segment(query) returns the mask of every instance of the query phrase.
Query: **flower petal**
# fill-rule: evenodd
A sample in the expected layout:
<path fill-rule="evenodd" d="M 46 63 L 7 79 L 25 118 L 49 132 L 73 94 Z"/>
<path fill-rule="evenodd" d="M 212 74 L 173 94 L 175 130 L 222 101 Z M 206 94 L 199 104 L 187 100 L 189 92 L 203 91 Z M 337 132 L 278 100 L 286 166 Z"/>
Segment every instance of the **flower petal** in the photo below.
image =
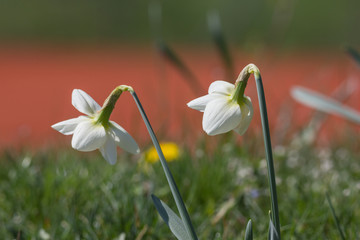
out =
<path fill-rule="evenodd" d="M 51 126 L 54 129 L 65 135 L 70 135 L 74 133 L 74 131 L 78 124 L 87 119 L 88 118 L 84 116 L 80 116 L 80 117 L 67 120 L 57 123 Z"/>
<path fill-rule="evenodd" d="M 72 93 L 72 104 L 76 109 L 82 113 L 86 114 L 90 116 L 94 116 L 96 112 L 100 110 L 101 108 L 99 104 L 91 97 L 86 93 L 83 91 L 79 89 L 74 89 Z"/>
<path fill-rule="evenodd" d="M 229 82 L 223 81 L 218 80 L 218 81 L 213 82 L 209 87 L 208 93 L 210 94 L 215 93 L 219 93 L 225 95 L 230 95 L 235 90 L 235 86 Z"/>
<path fill-rule="evenodd" d="M 140 150 L 136 142 L 126 130 L 116 123 L 112 121 L 110 121 L 109 120 L 111 129 L 114 134 L 114 139 L 117 145 L 123 149 L 124 150 L 133 154 L 136 154 L 140 152 Z"/>
<path fill-rule="evenodd" d="M 209 94 L 195 99 L 186 104 L 188 105 L 187 106 L 191 108 L 199 111 L 204 112 L 206 105 L 212 100 L 216 99 L 216 97 L 222 96 L 218 94 Z"/>
<path fill-rule="evenodd" d="M 253 107 L 251 101 L 251 100 L 249 97 L 245 96 L 246 98 L 244 103 L 241 107 L 240 105 L 241 113 L 241 120 L 239 125 L 234 129 L 238 134 L 242 135 L 245 133 L 249 126 L 253 116 Z"/>
<path fill-rule="evenodd" d="M 105 159 L 106 161 L 112 165 L 114 165 L 116 162 L 117 158 L 117 154 L 116 145 L 113 136 L 110 136 L 110 134 L 108 134 L 105 144 L 101 147 L 99 149 L 102 155 Z"/>
<path fill-rule="evenodd" d="M 231 101 L 230 97 L 222 97 L 209 102 L 205 109 L 202 125 L 205 132 L 209 135 L 215 135 L 227 132 L 232 130 L 236 128 L 239 124 L 241 120 L 241 112 L 240 107 L 238 103 Z"/>
<path fill-rule="evenodd" d="M 82 151 L 92 151 L 101 147 L 105 144 L 106 140 L 106 132 L 103 126 L 98 124 L 94 124 L 93 120 L 87 120 L 89 121 L 84 121 L 79 124 L 78 125 L 75 129 L 72 140 L 72 147 L 77 150 Z"/>

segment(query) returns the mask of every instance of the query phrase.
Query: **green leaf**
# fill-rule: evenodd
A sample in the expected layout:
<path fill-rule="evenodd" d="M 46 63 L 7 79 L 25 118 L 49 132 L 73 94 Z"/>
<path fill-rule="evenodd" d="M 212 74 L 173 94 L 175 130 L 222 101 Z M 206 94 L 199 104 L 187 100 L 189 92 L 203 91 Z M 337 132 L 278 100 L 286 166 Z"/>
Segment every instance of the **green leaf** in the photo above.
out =
<path fill-rule="evenodd" d="M 253 238 L 252 222 L 251 219 L 250 219 L 247 224 L 245 235 L 245 240 L 252 240 Z"/>
<path fill-rule="evenodd" d="M 173 234 L 175 235 L 177 239 L 181 240 L 185 240 L 189 239 L 189 236 L 187 232 L 181 219 L 175 214 L 173 210 L 169 207 L 162 201 L 154 195 L 151 195 L 153 202 L 154 203 L 157 210 L 164 221 L 168 226 Z"/>
<path fill-rule="evenodd" d="M 190 69 L 178 55 L 166 42 L 161 39 L 157 41 L 156 45 L 157 49 L 166 60 L 171 64 L 182 74 L 185 81 L 189 86 L 191 89 L 195 94 L 199 94 L 202 92 L 202 88 L 200 83 L 198 79 L 195 76 Z"/>
<path fill-rule="evenodd" d="M 208 13 L 208 18 L 207 18 L 209 30 L 214 42 L 217 49 L 220 55 L 227 72 L 227 77 L 232 81 L 235 75 L 234 74 L 234 66 L 232 58 L 228 47 L 223 33 L 222 31 L 220 19 L 219 15 L 217 11 L 212 11 Z"/>
<path fill-rule="evenodd" d="M 279 235 L 276 229 L 271 220 L 270 218 L 269 227 L 269 234 L 268 239 L 271 240 L 280 240 Z"/>
<path fill-rule="evenodd" d="M 291 90 L 291 94 L 294 99 L 301 103 L 305 105 L 324 112 L 332 114 L 337 115 L 353 122 L 360 124 L 360 113 L 354 109 L 347 106 L 331 98 L 306 88 L 302 87 L 293 87 Z"/>

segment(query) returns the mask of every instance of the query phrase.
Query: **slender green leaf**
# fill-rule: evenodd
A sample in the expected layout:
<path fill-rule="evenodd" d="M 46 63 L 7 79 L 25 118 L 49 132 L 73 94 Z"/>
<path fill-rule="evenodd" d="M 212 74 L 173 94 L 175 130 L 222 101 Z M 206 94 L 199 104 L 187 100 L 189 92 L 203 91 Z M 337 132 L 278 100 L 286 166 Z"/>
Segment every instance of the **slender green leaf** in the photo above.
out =
<path fill-rule="evenodd" d="M 250 219 L 247 224 L 245 235 L 245 240 L 252 240 L 253 238 L 252 222 L 251 219 Z"/>
<path fill-rule="evenodd" d="M 158 40 L 156 44 L 156 46 L 158 50 L 165 59 L 170 63 L 182 74 L 184 79 L 191 89 L 196 94 L 200 94 L 202 89 L 201 85 L 197 78 L 195 76 L 190 69 L 172 48 L 162 40 Z"/>
<path fill-rule="evenodd" d="M 174 212 L 170 207 L 154 195 L 151 195 L 154 204 L 158 212 L 164 221 L 168 226 L 173 234 L 178 238 L 176 239 L 184 240 L 189 239 L 189 237 L 182 221 Z"/>
<path fill-rule="evenodd" d="M 292 97 L 299 102 L 305 105 L 324 112 L 337 115 L 345 118 L 346 119 L 359 124 L 360 122 L 360 112 L 357 111 L 333 99 L 321 94 L 303 87 L 293 87 L 291 91 Z"/>
<path fill-rule="evenodd" d="M 342 240 L 345 240 L 345 237 L 340 225 L 340 224 L 334 209 L 330 198 L 328 193 L 326 193 L 326 198 L 330 208 L 332 214 L 336 224 L 337 228 L 339 232 L 339 234 Z"/>
<path fill-rule="evenodd" d="M 232 58 L 228 47 L 223 33 L 221 28 L 221 24 L 219 15 L 217 11 L 213 11 L 208 13 L 208 27 L 216 47 L 220 55 L 227 72 L 227 76 L 229 80 L 233 80 L 234 76 L 234 67 Z"/>
<path fill-rule="evenodd" d="M 164 40 L 162 36 L 162 29 L 161 25 L 162 21 L 162 13 L 161 4 L 158 2 L 150 2 L 148 9 L 149 16 L 149 20 L 151 27 L 151 31 L 155 40 L 155 47 L 162 56 L 180 72 L 186 82 L 194 93 L 197 94 L 201 93 L 202 88 L 200 83 L 190 69 L 178 55 Z"/>

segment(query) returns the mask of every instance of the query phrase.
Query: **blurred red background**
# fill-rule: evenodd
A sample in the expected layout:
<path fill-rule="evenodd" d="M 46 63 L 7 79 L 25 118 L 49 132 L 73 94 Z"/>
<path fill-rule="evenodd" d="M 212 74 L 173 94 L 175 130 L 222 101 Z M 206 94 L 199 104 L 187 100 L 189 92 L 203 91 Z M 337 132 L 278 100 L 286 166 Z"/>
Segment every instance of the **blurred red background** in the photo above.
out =
<path fill-rule="evenodd" d="M 90 95 L 101 105 L 110 92 L 118 85 L 124 84 L 133 86 L 143 104 L 155 131 L 159 132 L 159 138 L 168 140 L 195 139 L 202 134 L 201 125 L 202 114 L 187 107 L 186 103 L 197 97 L 176 69 L 164 61 L 151 46 L 128 45 L 98 46 L 61 46 L 53 45 L 24 47 L 8 44 L 0 47 L 0 77 L 1 81 L 0 96 L 2 107 L 0 122 L 0 148 L 19 146 L 51 146 L 68 142 L 71 137 L 66 137 L 51 128 L 52 124 L 81 115 L 71 104 L 71 93 L 74 88 L 82 89 Z M 351 59 L 341 51 L 327 52 L 301 51 L 274 53 L 270 51 L 261 51 L 250 54 L 240 51 L 232 51 L 235 61 L 236 71 L 240 72 L 245 65 L 252 62 L 258 66 L 262 74 L 272 131 L 277 131 L 287 120 L 290 124 L 290 132 L 308 121 L 313 111 L 294 102 L 290 96 L 289 91 L 292 85 L 302 85 L 326 94 L 331 94 L 338 85 L 349 78 L 359 81 L 360 72 Z M 215 80 L 224 79 L 225 73 L 216 52 L 208 47 L 175 46 L 177 52 L 190 68 L 201 83 L 203 96 L 207 93 L 208 86 Z M 111 119 L 119 123 L 140 142 L 149 141 L 145 127 L 130 94 L 123 94 L 118 102 Z M 255 83 L 251 80 L 245 93 L 253 99 L 255 115 L 249 131 L 259 132 L 260 124 Z M 359 130 L 352 124 L 331 116 L 324 129 L 334 129 L 332 124 L 336 124 L 337 129 L 346 126 Z M 358 109 L 360 105 L 358 90 L 348 99 L 347 104 Z"/>

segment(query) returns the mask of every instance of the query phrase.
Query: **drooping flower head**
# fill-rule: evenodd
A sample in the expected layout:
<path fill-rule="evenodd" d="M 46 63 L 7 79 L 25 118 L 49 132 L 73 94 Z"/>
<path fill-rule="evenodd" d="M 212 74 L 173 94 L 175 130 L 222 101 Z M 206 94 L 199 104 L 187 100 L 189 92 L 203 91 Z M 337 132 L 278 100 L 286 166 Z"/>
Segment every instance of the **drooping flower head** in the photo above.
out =
<path fill-rule="evenodd" d="M 115 89 L 106 100 L 102 108 L 101 106 L 85 92 L 79 89 L 74 89 L 72 93 L 72 104 L 77 110 L 87 115 L 63 121 L 53 125 L 51 127 L 65 135 L 73 135 L 71 144 L 74 149 L 85 152 L 99 149 L 105 159 L 111 164 L 116 164 L 117 154 L 116 146 L 120 147 L 126 151 L 135 154 L 140 152 L 138 145 L 128 132 L 115 122 L 108 120 L 117 100 L 123 91 L 131 91 L 133 88 L 126 86 L 120 86 Z"/>
<path fill-rule="evenodd" d="M 245 133 L 248 128 L 253 116 L 253 108 L 250 97 L 244 95 L 244 91 L 248 80 L 244 80 L 244 73 L 241 72 L 235 84 L 236 85 L 223 81 L 216 81 L 211 83 L 207 95 L 198 98 L 191 101 L 187 104 L 189 107 L 199 111 L 204 112 L 203 120 L 202 122 L 203 130 L 209 135 L 215 135 L 225 133 L 233 130 L 241 135 Z"/>

